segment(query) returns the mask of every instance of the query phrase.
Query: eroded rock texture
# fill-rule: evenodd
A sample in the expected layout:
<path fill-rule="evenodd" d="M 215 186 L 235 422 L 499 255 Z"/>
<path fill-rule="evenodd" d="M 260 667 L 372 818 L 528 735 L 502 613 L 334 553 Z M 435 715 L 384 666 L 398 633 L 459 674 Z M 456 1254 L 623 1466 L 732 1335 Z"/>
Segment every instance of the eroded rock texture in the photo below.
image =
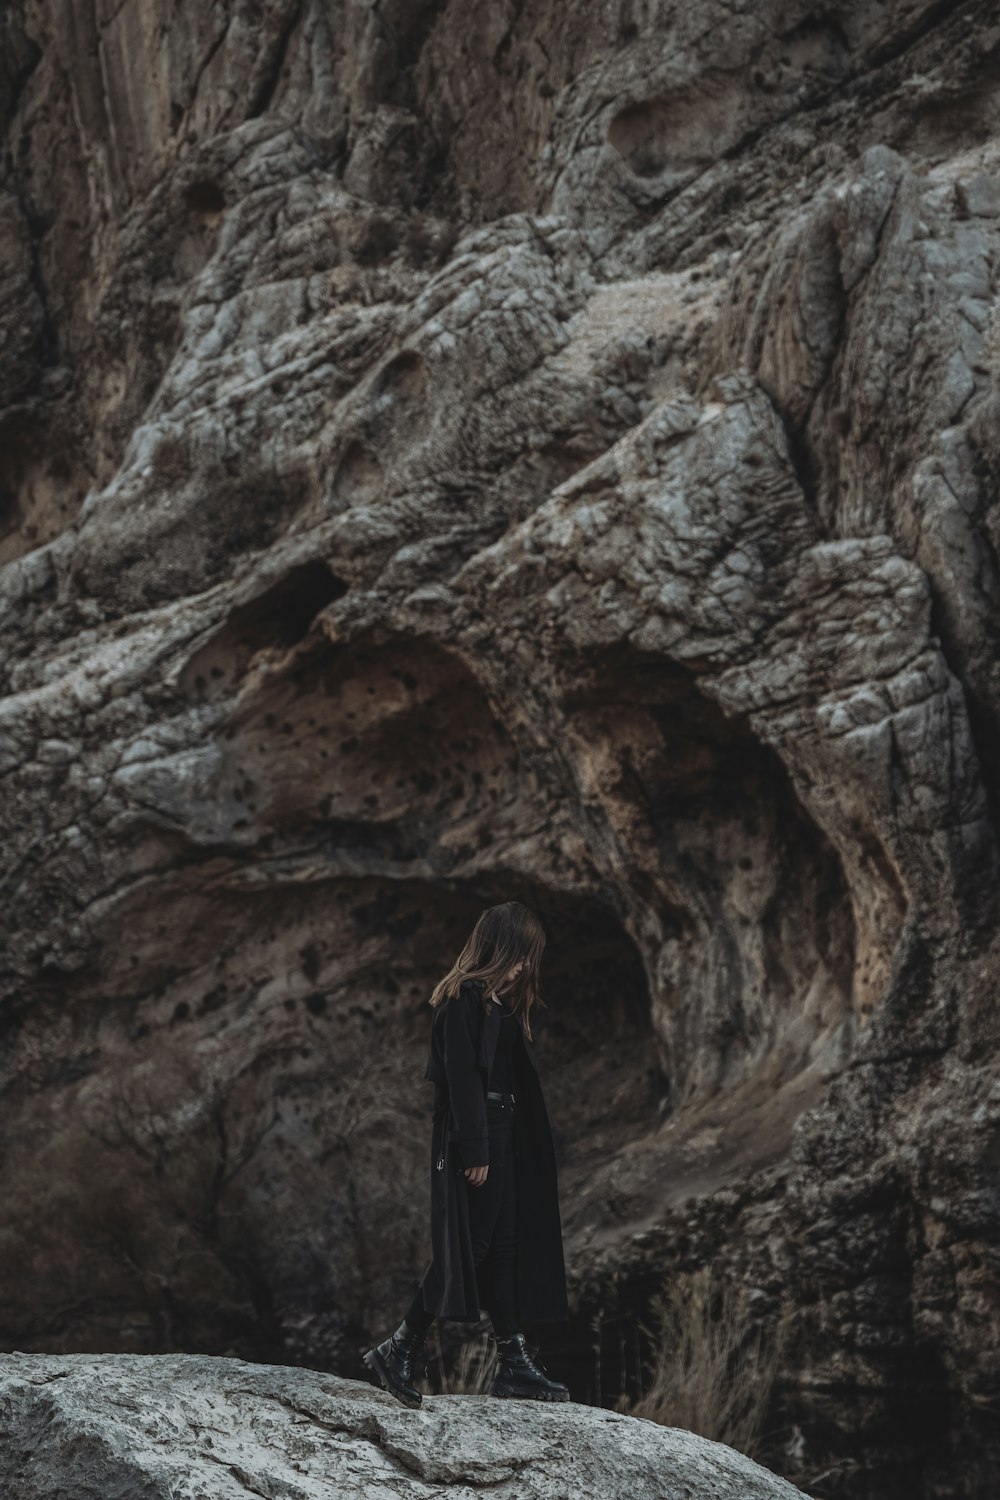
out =
<path fill-rule="evenodd" d="M 574 1320 L 548 1346 L 583 1400 L 606 1400 L 636 1380 L 623 1337 L 666 1276 L 707 1264 L 752 1286 L 765 1323 L 788 1297 L 797 1311 L 772 1422 L 772 1463 L 821 1495 L 887 1499 L 991 1494 L 1000 1458 L 1000 1082 L 997 1075 L 997 830 L 1000 817 L 1000 21 L 989 3 L 729 3 L 414 0 L 11 1 L 0 14 L 4 172 L 0 208 L 0 441 L 4 897 L 2 1338 L 7 1348 L 227 1352 L 358 1373 L 358 1349 L 398 1313 L 427 1257 L 427 995 L 484 905 L 516 895 L 538 908 L 550 936 L 539 1046 L 558 1143 Z"/>
<path fill-rule="evenodd" d="M 487 1491 L 498 1500 L 558 1500 L 599 1489 L 610 1500 L 656 1495 L 663 1500 L 795 1500 L 803 1493 L 734 1450 L 684 1431 L 589 1406 L 501 1401 L 486 1395 L 441 1395 L 427 1399 L 419 1411 L 406 1410 L 393 1397 L 358 1382 L 309 1370 L 187 1355 L 17 1356 L 0 1358 L 0 1479 L 23 1500 L 71 1500 L 97 1492 L 106 1500 L 204 1500 L 241 1500 L 248 1495 L 280 1495 L 290 1500 L 420 1500 L 444 1496 L 468 1500 Z"/>

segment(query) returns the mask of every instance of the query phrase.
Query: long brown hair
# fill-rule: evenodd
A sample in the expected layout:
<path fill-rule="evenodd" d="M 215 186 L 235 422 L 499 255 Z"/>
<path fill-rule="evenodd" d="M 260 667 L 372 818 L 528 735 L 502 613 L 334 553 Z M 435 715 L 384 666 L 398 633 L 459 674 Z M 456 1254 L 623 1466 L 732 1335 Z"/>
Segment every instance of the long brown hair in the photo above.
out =
<path fill-rule="evenodd" d="M 481 981 L 484 1013 L 492 1002 L 487 999 L 490 989 L 500 993 L 509 971 L 519 960 L 523 960 L 521 971 L 507 987 L 507 995 L 512 1011 L 518 1016 L 526 1036 L 531 1040 L 530 1011 L 535 1004 L 544 1008 L 539 986 L 540 963 L 545 944 L 545 935 L 539 920 L 531 910 L 517 900 L 486 908 L 479 917 L 471 934 L 452 967 L 434 989 L 428 1002 L 432 1007 L 457 994 L 463 980 Z"/>

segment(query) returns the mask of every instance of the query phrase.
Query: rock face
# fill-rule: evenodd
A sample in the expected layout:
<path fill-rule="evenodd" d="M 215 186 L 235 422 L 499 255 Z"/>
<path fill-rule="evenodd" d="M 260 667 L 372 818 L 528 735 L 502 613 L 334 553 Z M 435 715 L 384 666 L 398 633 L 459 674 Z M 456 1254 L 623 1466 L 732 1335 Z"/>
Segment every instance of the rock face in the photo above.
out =
<path fill-rule="evenodd" d="M 252 1364 L 231 1357 L 76 1355 L 57 1357 L 14 1355 L 0 1360 L 0 1482 L 21 1500 L 76 1500 L 84 1493 L 119 1500 L 239 1500 L 247 1495 L 281 1495 L 285 1500 L 422 1499 L 432 1496 L 474 1497 L 487 1488 L 499 1500 L 556 1500 L 597 1492 L 613 1500 L 794 1500 L 803 1493 L 730 1448 L 677 1429 L 591 1407 L 499 1400 L 489 1396 L 432 1396 L 419 1411 L 408 1411 L 385 1392 L 314 1370 Z"/>
<path fill-rule="evenodd" d="M 226 1352 L 358 1373 L 358 1349 L 400 1312 L 428 1255 L 426 998 L 484 905 L 517 896 L 540 911 L 549 939 L 539 1046 L 557 1139 L 574 1321 L 552 1339 L 580 1399 L 602 1401 L 637 1378 L 620 1346 L 664 1278 L 706 1264 L 752 1288 L 765 1324 L 790 1297 L 797 1314 L 773 1419 L 776 1467 L 819 1476 L 834 1495 L 979 1497 L 1000 1467 L 1000 1127 L 997 834 L 1000 823 L 1000 25 L 992 5 L 858 0 L 842 5 L 514 0 L 233 0 L 197 8 L 172 0 L 9 1 L 0 14 L 0 108 L 5 134 L 0 214 L 0 758 L 4 863 L 1 1078 L 4 1124 L 0 1337 L 6 1348 Z"/>

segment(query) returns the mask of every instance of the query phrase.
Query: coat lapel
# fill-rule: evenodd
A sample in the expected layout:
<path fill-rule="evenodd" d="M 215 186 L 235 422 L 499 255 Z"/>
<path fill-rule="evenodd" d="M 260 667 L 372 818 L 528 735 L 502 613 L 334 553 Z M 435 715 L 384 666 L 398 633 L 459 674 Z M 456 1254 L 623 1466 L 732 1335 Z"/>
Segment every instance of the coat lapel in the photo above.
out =
<path fill-rule="evenodd" d="M 498 1039 L 500 1020 L 500 1007 L 491 1001 L 487 1012 L 484 1018 L 480 1038 L 480 1065 L 485 1071 L 488 1080 L 491 1074 Z"/>
<path fill-rule="evenodd" d="M 501 1018 L 501 1007 L 490 1000 L 488 1009 L 484 1017 L 480 1035 L 479 1065 L 485 1072 L 488 1080 L 491 1076 L 498 1038 Z M 525 1054 L 536 1074 L 538 1070 L 533 1045 L 524 1034 L 522 1028 L 519 1024 L 516 1030 Z M 481 995 L 484 986 L 479 984 Z"/>
<path fill-rule="evenodd" d="M 524 1034 L 522 1029 L 518 1026 L 518 1034 L 520 1037 L 523 1050 L 529 1061 L 534 1071 L 537 1073 L 537 1064 L 534 1049 L 534 1045 Z"/>
<path fill-rule="evenodd" d="M 496 1043 L 499 1037 L 499 1023 L 501 1023 L 501 1008 L 490 1000 L 480 1033 L 480 1066 L 486 1075 L 488 1089 L 493 1070 L 493 1059 L 496 1055 Z M 535 1059 L 535 1046 L 525 1035 L 520 1025 L 517 1031 L 526 1057 L 536 1077 L 538 1073 L 538 1063 Z M 478 992 L 483 995 L 484 985 L 477 979 Z"/>

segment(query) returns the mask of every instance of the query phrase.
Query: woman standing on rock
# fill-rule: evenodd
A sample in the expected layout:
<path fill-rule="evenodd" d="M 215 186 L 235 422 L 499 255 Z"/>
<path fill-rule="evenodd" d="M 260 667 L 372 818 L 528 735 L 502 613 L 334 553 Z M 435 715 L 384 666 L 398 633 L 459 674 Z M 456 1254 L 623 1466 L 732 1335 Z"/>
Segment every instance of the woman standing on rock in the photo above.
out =
<path fill-rule="evenodd" d="M 481 1301 L 489 1312 L 497 1353 L 493 1395 L 568 1401 L 568 1387 L 551 1379 L 526 1347 L 524 1321 L 565 1319 L 568 1312 L 554 1148 L 531 1043 L 530 1010 L 541 1001 L 537 982 L 545 937 L 537 917 L 518 901 L 486 908 L 452 969 L 437 985 L 428 1002 L 435 1008 L 426 1077 L 434 1082 L 431 1189 L 432 1261 L 399 1328 L 362 1357 L 381 1385 L 409 1406 L 420 1406 L 422 1397 L 412 1384 L 414 1364 L 435 1316 L 478 1323 Z"/>

